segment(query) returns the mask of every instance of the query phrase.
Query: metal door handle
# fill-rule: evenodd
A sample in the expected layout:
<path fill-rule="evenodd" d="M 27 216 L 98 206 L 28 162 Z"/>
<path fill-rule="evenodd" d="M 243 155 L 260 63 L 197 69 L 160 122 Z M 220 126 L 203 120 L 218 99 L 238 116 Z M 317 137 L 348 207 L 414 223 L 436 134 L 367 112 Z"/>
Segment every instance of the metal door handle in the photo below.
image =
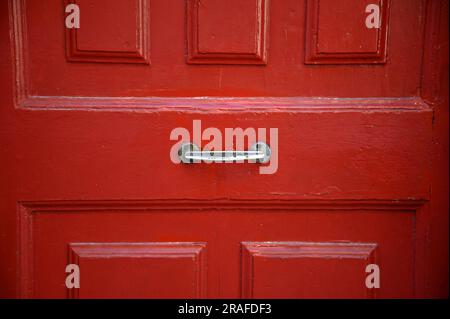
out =
<path fill-rule="evenodd" d="M 271 149 L 265 142 L 257 142 L 247 151 L 201 151 L 198 146 L 192 143 L 186 143 L 182 144 L 178 152 L 178 155 L 183 163 L 198 163 L 202 161 L 218 163 L 227 163 L 239 161 L 253 161 L 256 163 L 266 163 L 270 160 L 271 154 Z"/>

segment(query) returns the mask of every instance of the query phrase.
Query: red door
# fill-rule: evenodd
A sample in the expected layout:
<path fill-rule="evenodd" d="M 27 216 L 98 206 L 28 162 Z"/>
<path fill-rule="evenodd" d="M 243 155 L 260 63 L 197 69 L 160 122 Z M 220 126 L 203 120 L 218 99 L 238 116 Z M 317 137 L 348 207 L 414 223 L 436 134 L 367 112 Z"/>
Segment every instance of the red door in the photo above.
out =
<path fill-rule="evenodd" d="M 448 295 L 448 82 L 447 1 L 431 0 L 301 0 L 94 0 L 56 1 L 9 0 L 0 2 L 0 102 L 0 297 L 73 298 L 121 297 L 162 298 L 346 298 L 443 297 Z M 190 146 L 179 150 L 182 143 L 194 143 Z M 180 156 L 191 163 L 180 163 Z"/>

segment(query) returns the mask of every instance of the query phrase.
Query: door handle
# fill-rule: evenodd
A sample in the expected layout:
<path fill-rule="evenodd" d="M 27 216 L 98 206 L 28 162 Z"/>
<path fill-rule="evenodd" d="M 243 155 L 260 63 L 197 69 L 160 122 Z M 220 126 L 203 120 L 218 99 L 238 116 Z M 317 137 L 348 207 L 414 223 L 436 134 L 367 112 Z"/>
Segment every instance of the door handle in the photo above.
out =
<path fill-rule="evenodd" d="M 271 154 L 271 148 L 264 142 L 257 142 L 247 151 L 227 151 L 229 150 L 221 151 L 202 151 L 196 144 L 190 143 L 185 143 L 181 145 L 177 155 L 183 163 L 200 163 L 201 161 L 219 163 L 227 163 L 241 161 L 254 161 L 254 163 L 266 163 L 270 160 Z"/>

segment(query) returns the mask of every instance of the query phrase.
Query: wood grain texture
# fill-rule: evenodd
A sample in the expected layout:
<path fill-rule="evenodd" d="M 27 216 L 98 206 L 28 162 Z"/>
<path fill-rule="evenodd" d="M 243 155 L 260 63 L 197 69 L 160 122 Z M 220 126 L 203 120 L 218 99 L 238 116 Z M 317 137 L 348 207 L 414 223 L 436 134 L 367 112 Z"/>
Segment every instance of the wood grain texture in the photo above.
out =
<path fill-rule="evenodd" d="M 417 219 L 417 240 L 416 247 L 417 255 L 416 264 L 417 272 L 416 287 L 419 297 L 448 298 L 449 294 L 449 226 L 449 181 L 448 177 L 449 161 L 449 77 L 448 69 L 449 61 L 449 1 L 426 1 L 427 9 L 425 34 L 426 34 L 423 62 L 423 75 L 421 85 L 421 95 L 423 99 L 433 110 L 434 118 L 433 122 L 432 151 L 432 175 L 430 197 L 431 201 L 418 212 Z"/>

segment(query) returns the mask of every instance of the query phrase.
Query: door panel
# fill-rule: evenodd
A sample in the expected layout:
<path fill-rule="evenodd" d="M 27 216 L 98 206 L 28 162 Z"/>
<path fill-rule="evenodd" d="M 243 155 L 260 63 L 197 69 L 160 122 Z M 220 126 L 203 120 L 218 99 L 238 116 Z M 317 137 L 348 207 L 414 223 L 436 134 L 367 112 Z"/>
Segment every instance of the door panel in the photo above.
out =
<path fill-rule="evenodd" d="M 306 41 L 305 63 L 312 64 L 373 64 L 386 63 L 388 33 L 390 26 L 389 20 L 390 12 L 390 1 L 374 1 L 348 0 L 340 1 L 320 0 L 318 1 L 312 0 L 307 2 L 307 18 Z M 361 28 L 361 21 L 367 21 L 368 17 L 366 8 L 377 5 L 379 9 L 380 18 L 377 22 L 379 28 Z M 369 18 L 369 22 L 373 21 Z"/>
<path fill-rule="evenodd" d="M 429 197 L 429 157 L 432 114 L 428 109 L 406 107 L 401 111 L 385 108 L 356 111 L 346 104 L 340 109 L 330 109 L 319 107 L 317 113 L 312 106 L 290 111 L 287 118 L 285 111 L 266 114 L 262 111 L 251 111 L 240 114 L 224 114 L 220 111 L 211 111 L 206 114 L 184 114 L 180 116 L 171 112 L 124 114 L 120 113 L 80 112 L 63 113 L 64 117 L 78 124 L 69 126 L 62 120 L 59 112 L 34 111 L 22 115 L 28 125 L 15 137 L 23 143 L 18 151 L 23 168 L 17 172 L 23 198 L 29 200 L 82 198 L 92 200 L 118 198 L 145 199 L 180 198 L 232 198 L 341 199 L 361 199 L 393 200 L 404 199 L 423 200 Z M 270 166 L 277 170 L 274 174 L 259 175 L 260 166 L 247 163 L 215 165 L 211 164 L 179 165 L 172 163 L 169 154 L 176 142 L 169 139 L 173 127 L 187 128 L 193 138 L 193 120 L 201 120 L 201 130 L 214 126 L 223 132 L 228 128 L 268 128 L 265 136 L 270 144 L 269 127 L 278 128 L 278 164 Z M 47 187 L 39 187 L 44 179 Z M 32 120 L 39 113 L 39 122 Z M 205 146 L 208 139 L 197 144 Z M 225 144 L 224 135 L 221 142 Z"/>
<path fill-rule="evenodd" d="M 68 61 L 75 62 L 88 62 L 127 63 L 137 64 L 141 63 L 150 64 L 149 17 L 149 0 L 123 1 L 114 1 L 96 0 L 94 1 L 82 0 L 76 2 L 83 10 L 83 27 L 78 29 L 65 29 L 66 53 L 66 57 Z M 99 16 L 101 16 L 101 23 L 98 22 Z M 70 1 L 65 1 L 66 5 L 70 4 Z"/>
<path fill-rule="evenodd" d="M 11 0 L 0 3 L 1 120 L 1 188 L 0 235 L 7 239 L 0 246 L 5 265 L 1 270 L 0 296 L 48 298 L 406 298 L 426 295 L 430 266 L 435 262 L 426 251 L 432 245 L 445 248 L 441 241 L 429 241 L 433 169 L 435 104 L 422 97 L 423 75 L 435 80 L 423 58 L 431 23 L 439 10 L 425 0 L 388 1 L 270 0 L 115 0 L 40 1 Z M 227 142 L 225 132 L 230 129 L 253 129 L 272 147 L 271 163 L 175 164 L 169 154 L 178 142 L 194 142 L 202 148 L 212 140 L 204 135 L 208 127 L 220 132 L 221 149 L 248 149 L 234 136 Z M 81 28 L 65 28 L 65 5 L 79 5 Z M 67 289 L 65 267 L 69 264 L 80 266 L 81 288 Z M 381 288 L 366 287 L 367 265 L 380 266 Z M 380 7 L 380 28 L 368 28 L 365 23 L 371 3 Z M 170 136 L 176 128 L 186 129 L 189 136 L 176 140 Z"/>
<path fill-rule="evenodd" d="M 393 204 L 353 203 L 331 204 L 329 208 L 321 201 L 306 203 L 302 201 L 296 203 L 281 201 L 256 204 L 243 201 L 178 201 L 71 202 L 24 203 L 21 209 L 21 233 L 29 235 L 22 238 L 22 290 L 26 297 L 123 297 L 190 298 L 194 297 L 263 298 L 299 298 L 310 297 L 333 298 L 413 297 L 414 283 L 414 210 L 421 204 L 401 203 Z M 75 292 L 58 283 L 64 280 L 66 274 L 59 270 L 73 262 L 80 266 L 80 289 Z M 381 288 L 375 291 L 365 288 L 366 266 L 375 263 L 382 269 Z"/>
<path fill-rule="evenodd" d="M 41 107 L 89 108 L 89 104 L 69 97 L 155 97 L 218 96 L 335 97 L 417 97 L 421 71 L 424 4 L 422 0 L 396 1 L 380 1 L 389 5 L 389 16 L 394 18 L 383 20 L 380 33 L 384 33 L 384 41 L 379 40 L 380 46 L 374 54 L 374 48 L 366 43 L 377 31 L 365 27 L 365 4 L 378 1 L 346 0 L 340 9 L 331 1 L 264 0 L 228 1 L 225 9 L 223 1 L 207 0 L 198 5 L 198 0 L 181 1 L 177 0 L 108 1 L 82 0 L 79 4 L 83 14 L 83 25 L 80 29 L 67 31 L 64 27 L 64 10 L 62 1 L 47 0 L 37 1 L 22 0 L 15 2 L 17 22 L 24 24 L 20 32 L 26 32 L 27 41 L 22 44 L 28 53 L 27 71 L 29 75 L 26 89 L 31 96 L 49 96 L 70 98 L 64 104 L 35 100 Z M 320 67 L 305 65 L 305 49 L 317 35 L 319 39 L 319 53 L 328 57 Z M 104 107 L 122 106 L 126 99 L 101 101 Z M 315 20 L 326 21 L 326 25 L 320 24 L 317 31 L 311 25 Z M 316 2 L 326 9 L 316 14 L 313 7 Z M 136 49 L 129 49 L 137 40 L 131 37 L 135 32 L 139 41 Z M 120 15 L 121 27 L 117 27 L 116 15 Z M 385 47 L 387 57 L 381 52 L 388 42 L 389 47 Z M 385 60 L 390 63 L 374 65 Z M 147 101 L 146 106 L 152 108 L 152 103 Z M 361 67 L 352 63 L 372 66 Z M 94 63 L 103 60 L 110 63 Z"/>
<path fill-rule="evenodd" d="M 341 242 L 331 243 L 280 242 L 276 243 L 253 242 L 243 244 L 244 253 L 242 257 L 243 269 L 242 273 L 243 289 L 243 296 L 249 298 L 343 298 L 361 298 L 370 297 L 374 291 L 360 284 L 365 281 L 365 272 L 361 272 L 370 264 L 378 263 L 374 256 L 377 244 L 357 243 L 345 243 Z M 322 288 L 328 286 L 327 291 Z"/>
<path fill-rule="evenodd" d="M 83 271 L 83 288 L 68 290 L 68 296 L 78 298 L 200 298 L 205 297 L 204 284 L 204 276 L 205 268 L 203 255 L 206 245 L 193 243 L 73 243 L 68 245 L 69 253 L 69 263 L 78 265 Z M 128 273 L 123 276 L 124 269 Z"/>

